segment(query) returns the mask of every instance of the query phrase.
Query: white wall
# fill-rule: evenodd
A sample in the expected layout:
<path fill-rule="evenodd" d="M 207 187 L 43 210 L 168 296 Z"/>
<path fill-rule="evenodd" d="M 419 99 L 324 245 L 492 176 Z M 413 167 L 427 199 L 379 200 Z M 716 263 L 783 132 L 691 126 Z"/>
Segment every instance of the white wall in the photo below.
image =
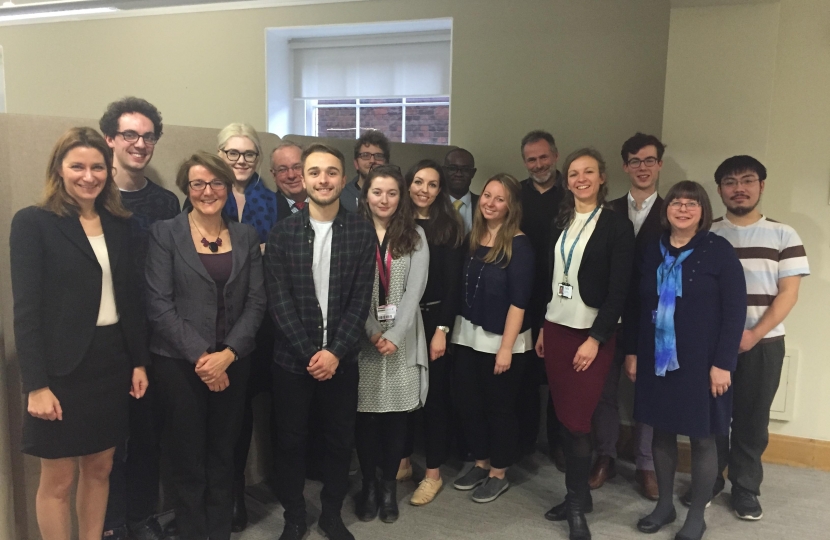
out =
<path fill-rule="evenodd" d="M 830 310 L 830 98 L 830 39 L 830 3 L 826 0 L 783 0 L 779 2 L 752 5 L 671 9 L 671 15 L 663 123 L 663 141 L 668 144 L 661 191 L 682 179 L 703 182 L 715 202 L 716 215 L 724 214 L 713 178 L 714 169 L 726 158 L 736 154 L 750 154 L 762 161 L 769 170 L 761 210 L 770 218 L 793 225 L 799 233 L 807 250 L 812 275 L 802 281 L 800 300 L 785 322 L 787 348 L 800 351 L 800 364 L 796 387 L 795 416 L 791 422 L 771 422 L 771 432 L 800 437 L 830 440 L 830 354 L 826 340 Z"/>

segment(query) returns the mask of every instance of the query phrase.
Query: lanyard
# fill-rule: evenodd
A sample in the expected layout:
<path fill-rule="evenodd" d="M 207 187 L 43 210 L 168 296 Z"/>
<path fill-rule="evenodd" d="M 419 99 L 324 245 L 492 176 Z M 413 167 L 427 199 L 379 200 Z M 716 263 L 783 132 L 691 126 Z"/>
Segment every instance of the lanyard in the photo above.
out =
<path fill-rule="evenodd" d="M 383 242 L 376 245 L 376 261 L 380 280 L 384 295 L 384 299 L 388 296 L 389 290 L 392 259 L 391 250 L 388 249 L 387 244 L 388 236 L 385 236 Z M 382 257 L 381 252 L 385 253 L 385 257 Z"/>
<path fill-rule="evenodd" d="M 570 248 L 567 260 L 565 257 L 565 246 L 568 229 L 565 229 L 562 234 L 562 241 L 560 245 L 561 256 L 564 262 L 564 282 L 568 284 L 568 276 L 574 250 L 584 229 L 597 213 L 601 207 L 597 206 L 590 215 L 579 231 L 575 239 Z"/>

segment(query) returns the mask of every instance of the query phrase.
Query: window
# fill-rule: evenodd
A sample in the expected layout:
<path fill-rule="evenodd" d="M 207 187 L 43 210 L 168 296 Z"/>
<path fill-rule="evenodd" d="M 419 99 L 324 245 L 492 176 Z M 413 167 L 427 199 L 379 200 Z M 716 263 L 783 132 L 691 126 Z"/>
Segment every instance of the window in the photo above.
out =
<path fill-rule="evenodd" d="M 447 145 L 449 141 L 449 96 L 436 97 L 361 99 L 335 99 L 307 100 L 308 115 L 310 116 L 308 135 L 333 138 L 344 138 L 357 139 L 365 130 L 374 129 L 382 131 L 391 141 L 400 142 Z"/>

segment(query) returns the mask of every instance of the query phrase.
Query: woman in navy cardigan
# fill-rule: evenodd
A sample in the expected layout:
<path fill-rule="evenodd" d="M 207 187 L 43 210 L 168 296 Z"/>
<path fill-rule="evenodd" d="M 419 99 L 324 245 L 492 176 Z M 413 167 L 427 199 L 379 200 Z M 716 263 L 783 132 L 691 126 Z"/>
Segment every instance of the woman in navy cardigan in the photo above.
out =
<path fill-rule="evenodd" d="M 681 540 L 700 539 L 705 529 L 704 510 L 711 497 L 717 471 L 716 435 L 728 435 L 732 407 L 731 374 L 735 369 L 746 313 L 746 289 L 743 270 L 735 251 L 727 241 L 711 232 L 712 209 L 704 188 L 695 182 L 685 181 L 674 185 L 665 198 L 660 218 L 665 232 L 659 241 L 646 246 L 638 265 L 639 297 L 627 314 L 626 341 L 627 362 L 636 362 L 635 420 L 654 427 L 653 452 L 660 498 L 654 511 L 638 522 L 638 530 L 651 534 L 677 519 L 672 500 L 674 475 L 677 463 L 677 434 L 690 436 L 692 452 L 692 474 L 691 505 L 684 525 L 675 538 Z"/>

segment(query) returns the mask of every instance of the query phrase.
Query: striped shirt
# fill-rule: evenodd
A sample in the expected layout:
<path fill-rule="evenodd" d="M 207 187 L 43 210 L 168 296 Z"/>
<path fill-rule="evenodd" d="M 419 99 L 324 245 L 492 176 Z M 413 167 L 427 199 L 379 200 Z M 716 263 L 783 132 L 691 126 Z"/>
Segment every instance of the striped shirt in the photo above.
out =
<path fill-rule="evenodd" d="M 790 226 L 763 217 L 757 222 L 748 226 L 738 226 L 723 218 L 716 219 L 711 227 L 711 231 L 727 239 L 735 248 L 744 270 L 747 290 L 747 318 L 744 329 L 751 329 L 757 324 L 778 294 L 778 284 L 780 279 L 793 276 L 806 276 L 810 274 L 806 253 L 801 240 L 796 231 Z M 766 334 L 762 341 L 783 338 L 785 331 L 782 322 Z"/>

